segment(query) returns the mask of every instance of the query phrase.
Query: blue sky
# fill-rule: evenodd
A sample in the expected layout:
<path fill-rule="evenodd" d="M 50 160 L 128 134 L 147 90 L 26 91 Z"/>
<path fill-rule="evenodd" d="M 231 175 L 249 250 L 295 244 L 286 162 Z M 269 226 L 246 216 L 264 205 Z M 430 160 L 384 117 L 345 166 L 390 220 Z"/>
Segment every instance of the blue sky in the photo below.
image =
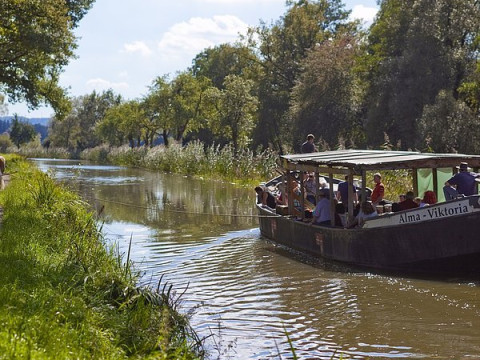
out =
<path fill-rule="evenodd" d="M 285 0 L 180 0 L 172 1 L 150 0 L 96 0 L 93 7 L 82 20 L 75 33 L 78 39 L 77 59 L 72 59 L 60 79 L 60 85 L 67 88 L 71 96 L 89 95 L 93 90 L 102 91 L 110 88 L 127 99 L 141 98 L 147 92 L 147 88 L 157 76 L 176 73 L 190 67 L 193 57 L 206 48 L 222 43 L 235 41 L 240 33 L 245 33 L 247 27 L 257 25 L 262 20 L 269 23 L 280 18 L 286 11 Z M 371 22 L 378 8 L 375 0 L 344 0 L 347 9 L 352 9 L 352 17 Z M 8 104 L 8 113 L 31 117 L 50 117 L 54 111 L 47 107 L 30 112 L 24 104 Z"/>

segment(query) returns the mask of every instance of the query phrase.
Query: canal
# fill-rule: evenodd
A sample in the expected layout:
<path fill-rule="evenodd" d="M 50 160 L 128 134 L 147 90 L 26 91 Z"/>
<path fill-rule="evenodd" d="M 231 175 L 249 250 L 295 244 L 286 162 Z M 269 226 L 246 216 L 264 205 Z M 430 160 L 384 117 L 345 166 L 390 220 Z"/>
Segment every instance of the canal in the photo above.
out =
<path fill-rule="evenodd" d="M 38 166 L 79 193 L 102 217 L 104 234 L 109 243 L 114 244 L 125 254 L 132 241 L 132 258 L 144 284 L 169 283 L 182 298 L 181 311 L 192 313 L 191 323 L 202 338 L 214 334 L 206 340 L 212 359 L 277 359 L 292 358 L 289 339 L 299 359 L 480 359 L 480 284 L 459 279 L 431 280 L 368 273 L 330 265 L 271 243 L 260 236 L 254 208 L 254 191 L 216 180 L 205 180 L 124 167 L 92 165 L 75 161 L 34 160 Z"/>

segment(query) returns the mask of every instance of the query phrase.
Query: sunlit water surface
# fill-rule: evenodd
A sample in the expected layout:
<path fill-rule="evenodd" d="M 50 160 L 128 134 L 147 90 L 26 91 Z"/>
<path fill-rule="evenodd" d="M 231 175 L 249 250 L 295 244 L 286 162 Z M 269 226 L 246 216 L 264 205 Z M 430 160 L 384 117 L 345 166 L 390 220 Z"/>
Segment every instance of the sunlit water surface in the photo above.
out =
<path fill-rule="evenodd" d="M 417 279 L 360 272 L 333 266 L 275 245 L 260 236 L 255 215 L 253 191 L 221 182 L 210 181 L 123 167 L 82 164 L 78 162 L 37 159 L 36 162 L 43 171 L 48 171 L 82 195 L 105 219 L 103 229 L 109 242 L 117 244 L 124 254 L 132 240 L 132 258 L 141 272 L 143 284 L 157 284 L 162 276 L 162 284 L 171 283 L 183 300 L 182 311 L 193 310 L 192 325 L 202 337 L 216 334 L 206 340 L 211 359 L 279 359 L 292 358 L 291 344 L 299 359 L 433 359 L 480 359 L 480 292 L 478 284 L 458 279 L 437 280 Z"/>

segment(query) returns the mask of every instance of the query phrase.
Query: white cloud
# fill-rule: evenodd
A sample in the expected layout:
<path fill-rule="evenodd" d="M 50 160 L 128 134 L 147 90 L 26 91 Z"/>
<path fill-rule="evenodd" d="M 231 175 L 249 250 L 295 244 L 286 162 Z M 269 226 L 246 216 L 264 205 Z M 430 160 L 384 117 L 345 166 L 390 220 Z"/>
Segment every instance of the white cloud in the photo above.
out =
<path fill-rule="evenodd" d="M 151 49 L 143 42 L 141 41 L 136 41 L 132 43 L 128 43 L 124 44 L 124 51 L 128 53 L 139 53 L 143 56 L 145 57 L 151 55 L 152 53 Z"/>
<path fill-rule="evenodd" d="M 355 5 L 352 10 L 351 17 L 351 18 L 356 19 L 363 19 L 366 25 L 370 25 L 373 21 L 378 11 L 378 8 L 374 7 L 367 7 L 363 5 Z"/>
<path fill-rule="evenodd" d="M 227 15 L 222 16 L 215 16 L 211 18 L 206 18 L 194 17 L 185 22 L 178 23 L 172 26 L 164 35 L 158 45 L 163 56 L 172 56 L 184 58 L 189 57 L 191 58 L 201 51 L 208 47 L 223 43 L 232 42 L 238 39 L 239 33 L 245 33 L 248 27 L 248 25 L 235 16 Z"/>
<path fill-rule="evenodd" d="M 110 89 L 119 92 L 126 90 L 130 87 L 129 86 L 126 82 L 122 82 L 114 83 L 116 82 L 111 82 L 107 80 L 99 78 L 94 78 L 96 79 L 89 79 L 86 84 L 90 91 L 96 90 L 97 91 L 102 91 Z"/>

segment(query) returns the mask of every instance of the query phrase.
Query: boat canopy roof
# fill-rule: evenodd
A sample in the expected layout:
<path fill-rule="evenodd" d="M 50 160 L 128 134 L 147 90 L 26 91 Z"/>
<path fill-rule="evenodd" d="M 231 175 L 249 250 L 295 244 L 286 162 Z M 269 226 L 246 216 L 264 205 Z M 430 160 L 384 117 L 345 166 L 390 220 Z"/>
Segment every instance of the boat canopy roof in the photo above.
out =
<path fill-rule="evenodd" d="M 287 155 L 281 156 L 283 163 L 283 167 L 288 170 L 316 171 L 321 170 L 338 173 L 349 173 L 360 174 L 364 171 L 406 169 L 435 168 L 446 168 L 458 166 L 462 162 L 467 162 L 469 167 L 476 169 L 480 168 L 480 156 L 476 155 L 459 154 L 451 153 L 425 153 L 409 151 L 356 150 L 340 150 L 336 151 L 316 152 L 312 153 Z"/>

